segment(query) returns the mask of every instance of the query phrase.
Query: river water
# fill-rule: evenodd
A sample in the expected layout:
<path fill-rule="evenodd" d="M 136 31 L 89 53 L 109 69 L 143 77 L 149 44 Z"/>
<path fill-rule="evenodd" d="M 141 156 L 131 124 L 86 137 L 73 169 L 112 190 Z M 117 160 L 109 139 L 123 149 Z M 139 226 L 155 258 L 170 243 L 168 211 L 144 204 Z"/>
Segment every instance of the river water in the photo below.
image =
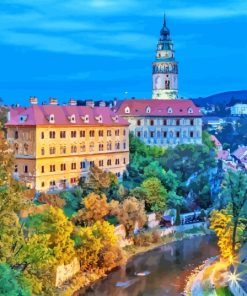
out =
<path fill-rule="evenodd" d="M 167 295 L 172 296 L 179 295 L 184 289 L 188 276 L 194 268 L 202 264 L 204 260 L 218 254 L 215 238 L 211 236 L 201 236 L 168 244 L 155 249 L 143 254 L 138 255 L 133 258 L 124 266 L 112 272 L 105 278 L 95 283 L 91 288 L 86 291 L 77 292 L 76 295 L 99 296 L 162 296 Z"/>

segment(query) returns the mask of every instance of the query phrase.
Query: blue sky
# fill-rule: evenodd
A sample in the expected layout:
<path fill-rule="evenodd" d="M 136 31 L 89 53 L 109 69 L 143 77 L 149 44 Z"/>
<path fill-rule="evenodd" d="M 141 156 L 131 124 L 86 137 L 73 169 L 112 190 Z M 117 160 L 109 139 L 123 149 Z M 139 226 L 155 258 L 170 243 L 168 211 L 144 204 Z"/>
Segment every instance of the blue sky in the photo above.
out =
<path fill-rule="evenodd" d="M 179 81 L 180 97 L 194 97 L 205 96 L 223 91 L 247 89 L 247 0 L 198 0 L 194 1 L 182 0 L 67 0 L 0 0 L 0 95 L 6 103 L 25 103 L 31 95 L 36 95 L 41 101 L 45 101 L 50 97 L 57 97 L 62 104 L 72 97 L 78 99 L 112 99 L 113 97 L 124 98 L 127 91 L 128 97 L 151 98 L 151 64 L 154 59 L 156 45 L 163 20 L 163 13 L 166 12 L 168 26 L 175 44 L 176 56 L 179 63 Z"/>

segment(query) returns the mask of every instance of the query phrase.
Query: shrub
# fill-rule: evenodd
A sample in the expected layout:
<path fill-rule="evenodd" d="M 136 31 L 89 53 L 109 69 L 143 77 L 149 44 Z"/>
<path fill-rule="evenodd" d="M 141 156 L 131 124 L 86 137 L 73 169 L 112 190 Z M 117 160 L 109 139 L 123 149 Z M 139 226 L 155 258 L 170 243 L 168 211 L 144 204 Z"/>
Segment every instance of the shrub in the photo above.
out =
<path fill-rule="evenodd" d="M 48 194 L 42 193 L 39 198 L 39 200 L 40 202 L 45 203 L 52 206 L 60 208 L 63 208 L 65 204 L 65 201 L 58 196 L 59 195 L 53 194 Z"/>

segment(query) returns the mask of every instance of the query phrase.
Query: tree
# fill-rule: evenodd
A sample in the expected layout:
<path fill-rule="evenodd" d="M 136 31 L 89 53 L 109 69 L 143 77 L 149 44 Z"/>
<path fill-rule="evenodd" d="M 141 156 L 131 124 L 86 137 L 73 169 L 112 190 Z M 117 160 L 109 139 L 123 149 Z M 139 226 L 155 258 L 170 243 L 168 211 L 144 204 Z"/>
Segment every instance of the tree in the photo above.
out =
<path fill-rule="evenodd" d="M 133 197 L 128 197 L 121 203 L 116 202 L 111 205 L 112 206 L 111 213 L 116 216 L 120 224 L 122 224 L 125 226 L 126 232 L 127 237 L 131 237 L 136 226 L 141 227 L 144 225 L 147 219 L 145 211 L 144 201 L 140 201 Z"/>
<path fill-rule="evenodd" d="M 220 249 L 221 255 L 224 259 L 229 259 L 231 260 L 235 254 L 235 251 L 240 247 L 240 243 L 236 244 L 234 249 L 232 248 L 233 232 L 234 232 L 233 219 L 232 215 L 230 213 L 230 208 L 226 209 L 224 209 L 219 211 L 217 210 L 212 211 L 210 219 L 210 228 L 214 230 L 218 238 L 218 245 Z M 244 228 L 243 224 L 238 224 L 236 231 L 236 235 L 238 235 L 238 237 L 241 237 L 244 231 Z"/>
<path fill-rule="evenodd" d="M 110 270 L 124 262 L 124 259 L 120 247 L 118 246 L 116 234 L 115 236 L 114 231 L 114 227 L 107 222 L 106 221 L 102 222 L 98 221 L 94 225 L 85 227 L 77 227 L 74 237 L 76 249 L 77 254 L 79 258 L 81 267 L 84 270 L 90 270 L 97 271 L 103 273 Z"/>
<path fill-rule="evenodd" d="M 48 245 L 54 257 L 54 265 L 65 264 L 70 262 L 73 258 L 75 254 L 74 251 L 74 245 L 73 241 L 71 237 L 73 230 L 73 225 L 67 218 L 64 214 L 62 210 L 58 208 L 54 208 L 50 206 L 49 209 L 39 214 L 30 215 L 28 223 L 28 228 L 30 232 L 39 235 L 48 235 L 49 238 Z"/>
<path fill-rule="evenodd" d="M 226 200 L 230 206 L 233 224 L 232 241 L 232 250 L 234 254 L 236 248 L 237 240 L 236 242 L 238 224 L 239 225 L 244 218 L 246 223 L 246 218 L 244 214 L 244 207 L 246 203 L 247 199 L 247 175 L 242 171 L 237 171 L 229 170 L 226 175 L 223 184 L 223 190 L 222 195 Z"/>
<path fill-rule="evenodd" d="M 26 290 L 21 283 L 21 276 L 20 272 L 18 272 L 12 269 L 9 265 L 5 264 L 0 264 L 0 295 L 3 296 L 17 296 L 15 295 L 23 296 L 27 296 L 31 295 L 30 291 Z"/>
<path fill-rule="evenodd" d="M 202 134 L 202 140 L 203 144 L 207 146 L 210 150 L 212 149 L 216 149 L 215 143 L 214 143 L 210 137 L 210 135 L 207 131 L 203 131 Z"/>
<path fill-rule="evenodd" d="M 179 195 L 175 194 L 177 193 L 173 191 L 170 191 L 168 194 L 168 196 L 167 203 L 169 207 L 177 209 L 176 210 L 176 216 L 175 223 L 176 225 L 180 225 L 181 223 L 180 217 L 180 213 L 181 207 L 183 203 L 183 197 Z"/>
<path fill-rule="evenodd" d="M 96 166 L 91 166 L 88 174 L 88 178 L 84 181 L 80 180 L 79 184 L 84 191 L 88 194 L 91 192 L 94 192 L 98 194 L 100 193 L 104 193 L 107 195 L 108 192 L 114 187 L 118 185 L 118 179 L 114 173 L 108 172 L 102 170 Z"/>
<path fill-rule="evenodd" d="M 161 183 L 162 182 L 158 179 L 153 177 L 148 179 L 147 179 L 142 183 L 141 187 L 145 193 L 146 195 L 146 199 L 145 201 L 149 209 L 150 209 L 155 212 L 160 212 L 165 210 L 166 206 L 167 191 L 166 190 Z"/>
<path fill-rule="evenodd" d="M 91 225 L 95 223 L 97 221 L 103 221 L 105 217 L 109 214 L 110 208 L 109 204 L 107 203 L 107 199 L 105 195 L 106 194 L 98 194 L 91 192 L 88 196 L 83 199 L 82 202 L 84 206 L 84 208 L 78 211 L 78 213 L 73 220 L 76 224 L 80 224 Z"/>
<path fill-rule="evenodd" d="M 165 177 L 166 173 L 164 169 L 160 166 L 158 161 L 154 161 L 149 164 L 149 165 L 144 168 L 144 176 L 145 178 L 149 178 L 154 177 L 160 179 L 161 182 L 163 183 L 165 181 Z"/>

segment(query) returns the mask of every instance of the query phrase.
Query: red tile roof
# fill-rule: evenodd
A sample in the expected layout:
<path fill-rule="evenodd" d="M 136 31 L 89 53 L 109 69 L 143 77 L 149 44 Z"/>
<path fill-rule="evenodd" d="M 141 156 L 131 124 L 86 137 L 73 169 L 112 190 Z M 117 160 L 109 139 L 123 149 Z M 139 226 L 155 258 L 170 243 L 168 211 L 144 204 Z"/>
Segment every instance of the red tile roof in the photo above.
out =
<path fill-rule="evenodd" d="M 245 147 L 240 147 L 236 150 L 233 152 L 233 154 L 236 158 L 240 160 L 246 156 L 247 154 L 247 146 L 243 146 Z"/>
<path fill-rule="evenodd" d="M 217 148 L 222 147 L 222 145 L 218 139 L 213 135 L 210 135 L 210 138 L 214 143 Z"/>
<path fill-rule="evenodd" d="M 12 108 L 10 111 L 10 119 L 5 126 L 20 125 L 18 126 L 41 125 L 102 125 L 121 125 L 128 126 L 129 124 L 126 120 L 122 118 L 117 116 L 110 108 L 106 107 L 96 107 L 92 108 L 87 106 L 67 106 L 37 105 L 33 105 L 26 108 L 22 107 Z M 54 114 L 55 123 L 49 123 L 49 116 Z M 88 123 L 83 121 L 82 116 L 88 115 L 89 119 Z M 73 115 L 75 115 L 75 123 L 72 123 L 68 118 Z M 101 115 L 102 117 L 102 124 L 96 118 Z M 22 117 L 27 118 L 23 122 L 19 120 Z"/>
<path fill-rule="evenodd" d="M 221 150 L 219 151 L 218 151 L 217 155 L 217 159 L 226 160 L 229 158 L 230 154 L 231 153 L 227 150 Z"/>
<path fill-rule="evenodd" d="M 118 101 L 114 109 L 119 115 L 130 116 L 168 116 L 172 117 L 175 116 L 188 117 L 186 116 L 193 117 L 201 117 L 202 115 L 200 111 L 200 108 L 196 107 L 192 100 L 158 100 L 151 99 L 153 100 L 147 99 L 133 99 L 131 100 Z M 147 107 L 150 107 L 150 113 L 147 113 Z M 126 107 L 129 107 L 129 113 L 126 112 Z M 172 114 L 168 112 L 169 109 L 172 110 Z M 192 113 L 188 112 L 192 109 Z"/>

